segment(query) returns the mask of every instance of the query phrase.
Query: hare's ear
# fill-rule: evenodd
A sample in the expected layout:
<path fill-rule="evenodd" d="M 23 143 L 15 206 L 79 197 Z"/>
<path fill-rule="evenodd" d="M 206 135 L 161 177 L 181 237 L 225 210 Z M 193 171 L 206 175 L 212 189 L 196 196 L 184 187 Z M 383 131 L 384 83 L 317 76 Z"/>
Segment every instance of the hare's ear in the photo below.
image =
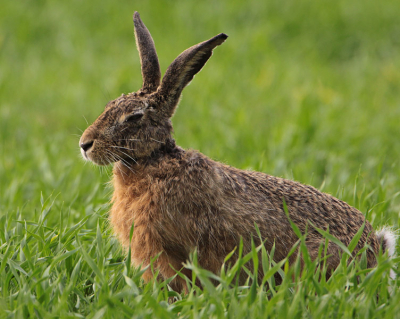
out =
<path fill-rule="evenodd" d="M 160 87 L 157 92 L 153 94 L 154 98 L 158 101 L 159 112 L 162 112 L 165 117 L 172 117 L 179 100 L 181 93 L 184 88 L 203 67 L 212 54 L 212 50 L 217 46 L 223 43 L 228 36 L 222 33 L 204 42 L 198 44 L 186 50 L 179 55 L 168 68 L 164 76 Z"/>
<path fill-rule="evenodd" d="M 157 90 L 160 84 L 161 74 L 159 63 L 154 43 L 150 33 L 142 21 L 138 12 L 135 12 L 133 18 L 135 30 L 135 35 L 137 48 L 139 52 L 141 63 L 141 68 L 143 81 L 143 85 L 141 91 L 145 93 L 151 93 Z"/>

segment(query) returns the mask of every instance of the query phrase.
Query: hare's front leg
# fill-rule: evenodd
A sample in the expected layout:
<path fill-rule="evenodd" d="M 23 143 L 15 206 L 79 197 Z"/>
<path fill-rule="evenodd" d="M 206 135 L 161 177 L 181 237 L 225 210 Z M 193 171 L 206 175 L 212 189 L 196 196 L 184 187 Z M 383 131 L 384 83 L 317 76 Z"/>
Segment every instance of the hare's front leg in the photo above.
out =
<path fill-rule="evenodd" d="M 162 239 L 157 232 L 148 227 L 145 229 L 141 229 L 141 227 L 137 227 L 134 232 L 131 244 L 132 258 L 132 263 L 137 267 L 141 265 L 144 267 L 148 267 L 142 276 L 145 282 L 148 282 L 155 279 L 156 273 L 158 272 L 157 280 L 164 280 L 172 277 L 176 275 L 176 271 L 180 271 L 189 278 L 191 278 L 191 272 L 186 269 L 182 269 L 185 260 L 178 260 L 163 250 L 163 243 Z M 179 292 L 184 290 L 187 294 L 188 290 L 185 280 L 179 276 L 176 276 L 169 284 L 173 290 Z M 150 266 L 151 261 L 158 255 L 159 255 L 157 259 L 156 258 Z"/>
<path fill-rule="evenodd" d="M 154 279 L 158 270 L 159 272 L 157 278 L 160 281 L 165 280 L 172 277 L 176 275 L 176 270 L 178 270 L 189 278 L 191 278 L 191 271 L 186 269 L 182 269 L 182 265 L 175 263 L 175 265 L 171 264 L 169 259 L 164 256 L 160 256 L 153 264 L 153 270 L 149 267 L 142 276 L 143 280 L 147 283 Z M 173 290 L 178 292 L 185 291 L 186 295 L 188 292 L 188 288 L 184 279 L 177 275 L 169 284 L 172 289 Z"/>

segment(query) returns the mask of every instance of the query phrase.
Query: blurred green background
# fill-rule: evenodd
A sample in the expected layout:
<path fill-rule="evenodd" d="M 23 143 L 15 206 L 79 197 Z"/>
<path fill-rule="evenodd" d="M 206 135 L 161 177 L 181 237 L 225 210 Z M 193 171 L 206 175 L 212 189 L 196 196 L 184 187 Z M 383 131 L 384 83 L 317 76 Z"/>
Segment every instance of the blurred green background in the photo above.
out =
<path fill-rule="evenodd" d="M 138 90 L 141 85 L 139 57 L 135 47 L 132 18 L 133 12 L 137 10 L 154 37 L 163 73 L 179 52 L 222 31 L 230 36 L 187 88 L 173 121 L 177 143 L 183 147 L 197 149 L 212 158 L 240 168 L 257 170 L 310 184 L 345 200 L 365 212 L 373 208 L 368 218 L 377 226 L 387 223 L 397 226 L 400 206 L 397 196 L 400 189 L 399 165 L 400 73 L 400 2 L 392 0 L 381 2 L 371 0 L 337 1 L 272 0 L 262 1 L 89 1 L 1 1 L 0 14 L 0 215 L 20 211 L 23 218 L 34 220 L 40 209 L 40 197 L 55 199 L 55 207 L 69 211 L 69 224 L 98 209 L 106 211 L 111 189 L 107 187 L 111 168 L 103 169 L 84 164 L 78 149 L 79 135 L 102 111 L 106 103 L 124 93 Z M 55 212 L 49 220 L 55 224 L 59 215 Z"/>

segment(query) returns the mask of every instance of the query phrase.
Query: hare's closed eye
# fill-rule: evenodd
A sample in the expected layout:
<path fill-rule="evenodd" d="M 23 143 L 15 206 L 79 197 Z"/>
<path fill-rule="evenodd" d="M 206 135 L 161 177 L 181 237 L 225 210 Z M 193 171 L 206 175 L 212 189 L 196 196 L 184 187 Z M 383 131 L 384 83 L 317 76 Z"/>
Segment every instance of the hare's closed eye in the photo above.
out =
<path fill-rule="evenodd" d="M 140 122 L 140 121 L 143 117 L 144 114 L 141 112 L 133 112 L 135 113 L 127 114 L 126 114 L 122 116 L 118 119 L 118 123 L 121 124 L 125 124 L 132 123 L 132 124 Z"/>
<path fill-rule="evenodd" d="M 132 113 L 134 114 L 130 114 L 125 117 L 124 122 L 124 123 L 129 122 L 138 122 L 141 118 L 142 120 L 143 114 L 144 113 Z"/>

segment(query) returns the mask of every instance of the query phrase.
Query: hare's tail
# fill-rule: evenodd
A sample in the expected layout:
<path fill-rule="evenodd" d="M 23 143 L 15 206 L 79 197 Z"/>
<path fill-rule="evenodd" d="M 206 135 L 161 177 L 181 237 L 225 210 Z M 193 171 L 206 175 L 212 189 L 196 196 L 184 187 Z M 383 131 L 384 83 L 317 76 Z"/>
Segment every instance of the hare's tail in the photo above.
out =
<path fill-rule="evenodd" d="M 388 227 L 382 227 L 382 228 L 376 231 L 376 235 L 380 244 L 382 248 L 383 252 L 388 252 L 389 258 L 393 258 L 395 256 L 396 252 L 396 242 L 398 235 L 394 232 L 392 228 Z M 392 269 L 390 272 L 390 276 L 393 280 L 394 279 L 396 278 L 396 274 Z"/>

